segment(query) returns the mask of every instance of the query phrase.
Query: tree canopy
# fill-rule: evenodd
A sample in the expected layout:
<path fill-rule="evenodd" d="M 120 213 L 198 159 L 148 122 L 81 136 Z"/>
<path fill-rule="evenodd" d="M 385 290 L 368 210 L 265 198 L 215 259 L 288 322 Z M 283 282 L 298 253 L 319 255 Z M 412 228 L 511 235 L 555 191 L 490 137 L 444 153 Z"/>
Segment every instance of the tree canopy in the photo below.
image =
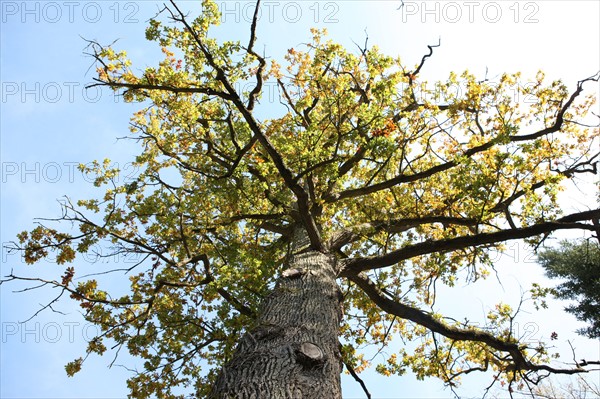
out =
<path fill-rule="evenodd" d="M 291 248 L 333 255 L 344 308 L 340 334 L 342 360 L 353 374 L 370 365 L 360 352 L 367 345 L 384 348 L 396 337 L 416 343 L 412 348 L 401 349 L 374 367 L 385 376 L 415 372 L 418 378 L 437 377 L 453 388 L 464 374 L 493 369 L 495 382 L 536 383 L 543 372 L 571 374 L 586 371 L 580 364 L 566 367 L 551 365 L 552 355 L 544 342 L 532 346 L 519 341 L 512 324 L 517 310 L 500 303 L 487 317 L 487 324 L 480 327 L 433 312 L 437 286 L 486 277 L 495 268 L 490 254 L 508 240 L 523 239 L 536 246 L 556 230 L 573 229 L 597 233 L 600 208 L 564 214 L 558 195 L 571 178 L 597 172 L 600 132 L 586 117 L 594 105 L 594 95 L 582 95 L 587 83 L 598 82 L 599 74 L 581 80 L 571 89 L 560 81 L 547 82 L 540 71 L 531 85 L 519 85 L 520 74 L 504 74 L 494 83 L 465 72 L 449 74 L 447 80 L 423 87 L 419 73 L 438 45 L 431 45 L 419 64 L 406 67 L 399 58 L 382 54 L 376 46 L 348 50 L 328 39 L 325 31 L 314 29 L 310 41 L 300 48 L 290 48 L 284 60 L 271 60 L 257 50 L 257 12 L 246 42 L 215 40 L 208 31 L 220 21 L 216 3 L 204 0 L 201 15 L 191 19 L 173 2 L 149 22 L 145 37 L 160 46 L 165 57 L 155 68 L 135 69 L 124 51 L 90 41 L 88 49 L 97 66 L 96 85 L 110 87 L 142 108 L 131 117 L 130 134 L 142 147 L 134 163 L 141 170 L 135 181 L 122 183 L 109 160 L 79 167 L 82 172 L 96 175 L 94 185 L 105 189 L 100 198 L 62 201 L 62 222 L 70 222 L 75 231 L 45 223 L 20 234 L 14 248 L 22 251 L 29 264 L 55 253 L 58 263 L 67 265 L 62 276 L 54 280 L 10 274 L 4 282 L 17 279 L 54 286 L 80 304 L 86 319 L 99 326 L 103 332 L 89 343 L 86 355 L 65 366 L 70 376 L 80 370 L 89 353 L 105 354 L 108 344 L 144 359 L 144 368 L 128 381 L 132 397 L 177 397 L 180 387 L 207 396 L 220 368 L 231 359 L 240 337 L 252 327 L 262 303 L 282 273 Z M 75 282 L 77 254 L 83 254 L 99 243 L 117 254 L 141 254 L 141 261 L 126 270 L 112 269 L 115 276 L 129 280 L 128 293 L 101 286 L 96 279 Z M 265 110 L 261 98 L 266 81 L 277 84 L 281 107 Z M 293 240 L 298 225 L 306 232 L 307 240 L 300 249 Z"/>

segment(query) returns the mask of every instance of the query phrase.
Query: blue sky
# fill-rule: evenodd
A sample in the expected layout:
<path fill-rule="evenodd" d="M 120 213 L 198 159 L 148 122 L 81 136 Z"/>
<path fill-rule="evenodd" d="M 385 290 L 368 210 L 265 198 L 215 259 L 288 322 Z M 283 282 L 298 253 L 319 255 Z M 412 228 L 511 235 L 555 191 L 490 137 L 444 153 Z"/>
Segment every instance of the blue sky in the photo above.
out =
<path fill-rule="evenodd" d="M 160 55 L 158 49 L 144 40 L 145 21 L 152 17 L 162 3 L 117 1 L 50 2 L 26 1 L 2 1 L 0 34 L 1 114 L 1 243 L 11 242 L 19 231 L 33 227 L 34 218 L 58 216 L 60 210 L 56 200 L 62 197 L 85 198 L 99 194 L 73 166 L 106 157 L 121 166 L 123 180 L 135 172 L 128 163 L 136 152 L 135 143 L 116 139 L 127 135 L 128 117 L 138 108 L 105 91 L 83 90 L 93 77 L 92 60 L 83 54 L 85 37 L 106 44 L 118 39 L 117 47 L 127 50 L 138 69 L 153 64 Z M 593 75 L 600 67 L 600 1 L 544 1 L 406 2 L 357 0 L 353 1 L 265 1 L 258 31 L 258 47 L 274 58 L 308 40 L 310 26 L 327 27 L 332 38 L 348 46 L 365 42 L 365 35 L 389 54 L 400 55 L 406 65 L 418 64 L 428 44 L 442 43 L 421 73 L 429 82 L 446 77 L 450 71 L 468 70 L 491 81 L 503 72 L 523 71 L 525 80 L 543 68 L 549 78 L 562 78 L 572 89 L 578 80 Z M 118 398 L 126 396 L 127 371 L 121 367 L 106 368 L 112 357 L 89 357 L 81 374 L 67 379 L 63 366 L 84 352 L 87 337 L 93 336 L 94 327 L 85 325 L 76 308 L 64 300 L 57 306 L 65 315 L 48 312 L 20 325 L 53 296 L 52 289 L 16 294 L 11 291 L 24 286 L 1 286 L 0 398 Z M 449 309 L 456 318 L 480 317 L 497 301 L 518 302 L 520 291 L 543 277 L 526 246 L 515 241 L 504 255 L 498 257 L 503 288 L 491 281 L 447 295 L 439 307 Z M 551 311 L 525 314 L 520 326 L 533 339 L 557 330 L 563 350 L 569 335 L 585 356 L 600 359 L 600 344 L 571 334 L 578 324 L 560 311 L 562 304 L 557 304 Z M 431 398 L 452 397 L 437 381 L 417 382 L 411 377 L 388 379 L 367 372 L 363 376 L 375 398 Z M 246 41 L 248 21 L 252 13 L 252 2 L 219 1 L 225 23 L 215 32 L 221 37 Z M 29 267 L 3 249 L 1 275 L 11 272 L 55 276 L 63 270 L 51 262 Z M 572 190 L 565 193 L 565 202 L 582 208 L 594 194 L 584 187 L 583 192 Z M 364 397 L 359 386 L 344 376 L 345 398 Z M 477 395 L 488 381 L 477 377 L 465 389 L 465 395 Z M 180 2 L 183 9 L 198 9 L 195 1 Z M 82 267 L 91 270 L 108 266 L 83 262 Z M 113 264 L 125 264 L 132 259 L 112 259 Z M 124 355 L 117 363 L 134 364 Z"/>

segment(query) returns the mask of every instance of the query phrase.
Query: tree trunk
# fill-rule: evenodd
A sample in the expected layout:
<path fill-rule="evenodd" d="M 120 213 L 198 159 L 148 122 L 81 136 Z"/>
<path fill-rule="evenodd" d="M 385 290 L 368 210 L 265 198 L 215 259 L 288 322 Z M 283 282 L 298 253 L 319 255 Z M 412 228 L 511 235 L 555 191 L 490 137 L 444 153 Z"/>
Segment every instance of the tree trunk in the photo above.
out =
<path fill-rule="evenodd" d="M 301 399 L 341 399 L 340 373 L 341 365 L 338 335 L 341 316 L 341 293 L 336 283 L 335 257 L 320 252 L 308 250 L 306 232 L 297 228 L 291 253 L 286 264 L 286 269 L 279 278 L 273 291 L 266 297 L 254 327 L 242 337 L 231 360 L 222 369 L 213 388 L 210 399 Z"/>

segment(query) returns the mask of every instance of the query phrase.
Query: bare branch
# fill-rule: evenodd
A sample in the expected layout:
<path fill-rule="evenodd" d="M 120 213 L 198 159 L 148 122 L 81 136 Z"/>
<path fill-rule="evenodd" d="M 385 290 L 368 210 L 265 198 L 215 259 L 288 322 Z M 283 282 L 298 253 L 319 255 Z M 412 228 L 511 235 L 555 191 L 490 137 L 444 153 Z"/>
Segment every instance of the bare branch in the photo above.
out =
<path fill-rule="evenodd" d="M 354 369 L 348 362 L 344 361 L 344 364 L 346 368 L 350 374 L 354 379 L 356 381 L 361 385 L 361 387 L 365 393 L 367 399 L 371 399 L 371 395 L 367 388 L 365 383 L 364 382 L 358 375 Z"/>
<path fill-rule="evenodd" d="M 429 49 L 429 53 L 424 55 L 420 63 L 416 69 L 412 72 L 405 74 L 405 76 L 408 76 L 411 80 L 412 82 L 413 77 L 416 76 L 424 65 L 427 59 L 433 55 L 433 48 L 438 48 L 441 44 L 441 39 L 442 38 L 438 39 L 438 43 L 435 45 L 427 45 L 428 49 Z"/>
<path fill-rule="evenodd" d="M 256 77 L 256 85 L 252 90 L 249 95 L 247 107 L 248 110 L 252 111 L 254 107 L 257 96 L 259 95 L 262 89 L 263 83 L 263 79 L 262 74 L 266 65 L 266 62 L 264 58 L 256 53 L 253 49 L 254 44 L 256 39 L 256 30 L 257 22 L 259 14 L 260 0 L 257 0 L 253 17 L 251 27 L 251 33 L 249 42 L 247 50 L 248 54 L 253 55 L 259 62 L 259 67 L 258 67 L 255 75 Z"/>

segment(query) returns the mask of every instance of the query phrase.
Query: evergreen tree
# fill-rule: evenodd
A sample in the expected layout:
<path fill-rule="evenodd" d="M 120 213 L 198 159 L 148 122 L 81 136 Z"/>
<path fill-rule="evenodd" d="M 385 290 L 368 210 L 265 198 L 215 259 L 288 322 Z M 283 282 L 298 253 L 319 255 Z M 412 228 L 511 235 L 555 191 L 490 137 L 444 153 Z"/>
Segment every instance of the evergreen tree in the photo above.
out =
<path fill-rule="evenodd" d="M 578 242 L 562 241 L 559 248 L 545 250 L 539 254 L 539 260 L 550 278 L 565 280 L 559 284 L 554 291 L 556 297 L 576 302 L 566 307 L 567 311 L 575 315 L 577 319 L 589 323 L 588 327 L 579 330 L 580 333 L 591 338 L 600 338 L 600 246 L 596 240 L 589 240 Z"/>

